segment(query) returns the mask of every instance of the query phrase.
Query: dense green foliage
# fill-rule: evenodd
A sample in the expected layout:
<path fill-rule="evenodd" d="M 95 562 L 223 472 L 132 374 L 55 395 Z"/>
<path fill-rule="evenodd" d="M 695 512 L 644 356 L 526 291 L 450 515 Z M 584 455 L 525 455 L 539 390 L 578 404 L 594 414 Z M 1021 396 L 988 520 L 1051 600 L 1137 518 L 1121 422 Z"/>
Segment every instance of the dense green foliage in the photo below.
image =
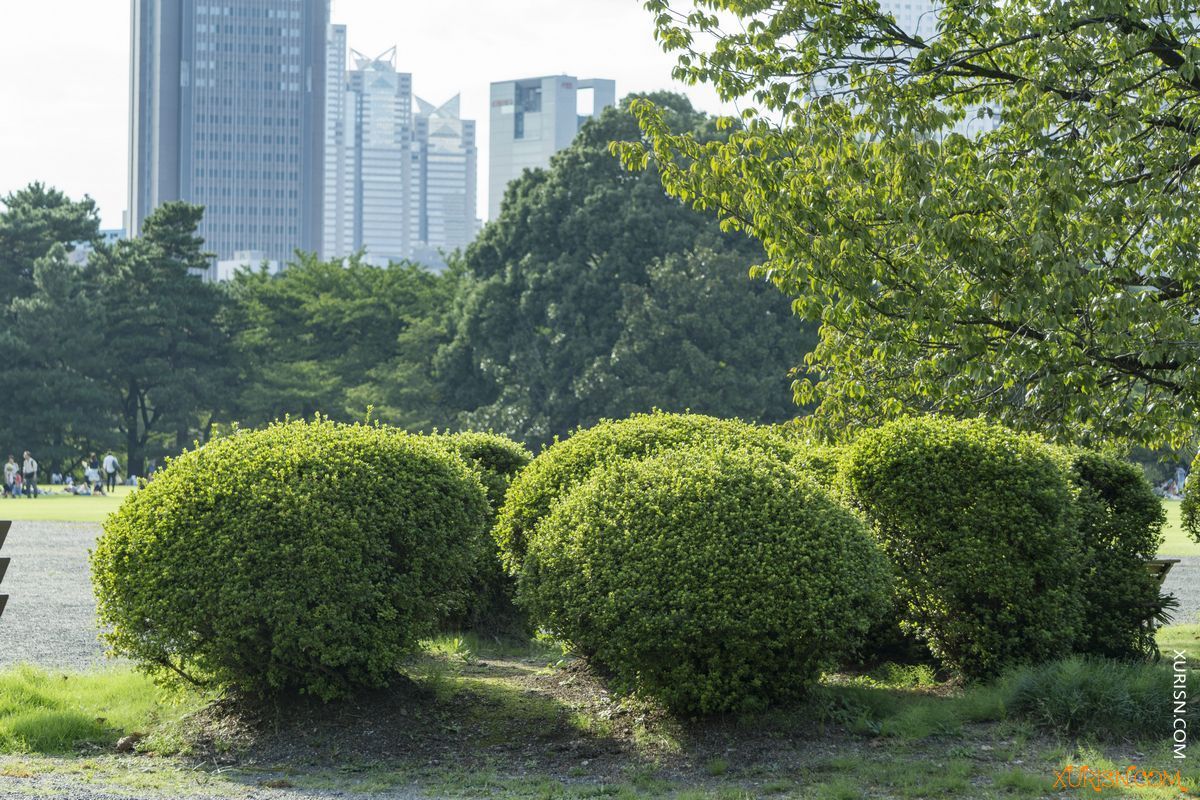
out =
<path fill-rule="evenodd" d="M 1190 537 L 1200 544 L 1200 477 L 1196 463 L 1194 461 L 1192 470 L 1189 474 L 1186 484 L 1184 497 L 1181 507 L 1181 517 L 1184 528 Z"/>
<path fill-rule="evenodd" d="M 413 430 L 427 430 L 452 423 L 454 415 L 443 399 L 432 368 L 435 354 L 447 337 L 445 320 L 459 282 L 453 272 L 435 274 L 415 265 L 400 264 L 387 268 L 374 267 L 355 257 L 345 264 L 303 257 L 279 275 L 245 271 L 236 276 L 229 287 L 235 306 L 230 318 L 246 378 L 236 395 L 233 414 L 242 424 L 257 425 L 290 415 L 304 418 L 318 412 L 346 422 L 371 418 Z"/>
<path fill-rule="evenodd" d="M 490 432 L 463 431 L 455 433 L 437 434 L 436 439 L 446 444 L 477 473 L 486 490 L 492 513 L 497 514 L 502 506 L 510 484 L 513 480 L 533 459 L 533 455 L 522 445 L 504 436 Z"/>
<path fill-rule="evenodd" d="M 626 459 L 636 459 L 689 445 L 719 445 L 727 447 L 747 447 L 768 451 L 781 460 L 790 460 L 798 451 L 788 439 L 766 428 L 761 428 L 736 420 L 725 420 L 702 415 L 655 412 L 650 414 L 636 414 L 624 420 L 605 420 L 547 448 L 518 476 L 511 486 L 494 531 L 505 566 L 514 573 L 519 571 L 531 538 L 556 501 L 568 494 L 599 468 Z"/>
<path fill-rule="evenodd" d="M 172 201 L 161 206 L 144 221 L 141 237 L 98 249 L 89 260 L 82 278 L 95 300 L 88 317 L 96 332 L 95 344 L 80 369 L 104 389 L 110 401 L 104 407 L 118 409 L 116 421 L 123 440 L 128 473 L 144 476 L 144 457 L 154 434 L 173 436 L 175 449 L 191 444 L 193 431 L 206 427 L 198 421 L 217 419 L 228 398 L 230 385 L 238 379 L 231 338 L 219 319 L 229 306 L 223 289 L 195 276 L 207 268 L 209 257 L 196 233 L 203 211 L 201 207 Z"/>
<path fill-rule="evenodd" d="M 610 673 L 618 690 L 645 693 L 683 713 L 706 713 L 757 708 L 798 697 L 862 634 L 888 599 L 887 565 L 861 523 L 792 467 L 759 451 L 726 449 L 702 442 L 648 459 L 617 461 L 598 471 L 557 503 L 531 542 L 519 585 L 519 597 L 536 621 L 572 643 Z"/>
<path fill-rule="evenodd" d="M 495 429 L 534 446 L 606 417 L 619 417 L 656 408 L 743 417 L 758 422 L 782 421 L 794 415 L 788 372 L 815 341 L 813 329 L 792 317 L 788 302 L 746 275 L 762 251 L 746 237 L 721 233 L 717 224 L 665 195 L 655 174 L 629 174 L 608 151 L 609 141 L 638 137 L 638 127 L 626 104 L 585 125 L 572 145 L 555 155 L 548 170 L 532 170 L 510 185 L 498 219 L 489 224 L 464 254 L 465 284 L 454 317 L 454 341 L 438 355 L 447 399 L 470 427 Z M 718 136 L 714 124 L 679 95 L 652 95 L 676 124 L 706 139 Z"/>
<path fill-rule="evenodd" d="M 821 402 L 815 421 L 834 431 L 917 410 L 990 418 L 1059 439 L 1180 445 L 1195 438 L 1200 417 L 1200 262 L 1195 207 L 1199 185 L 1200 23 L 1194 3 L 1181 0 L 943 3 L 909 29 L 874 0 L 645 0 L 663 48 L 678 56 L 677 79 L 709 84 L 744 111 L 739 126 L 725 139 L 699 137 L 649 100 L 634 105 L 649 145 L 634 140 L 622 150 L 629 166 L 654 165 L 669 192 L 760 240 L 767 254 L 761 272 L 795 300 L 800 315 L 822 321 L 821 340 L 808 363 L 814 380 L 799 386 L 799 400 Z"/>
<path fill-rule="evenodd" d="M 472 630 L 489 634 L 526 631 L 526 618 L 515 605 L 515 581 L 503 567 L 494 537 L 490 534 L 480 541 L 476 572 L 468 591 L 466 607 L 441 620 L 443 628 L 455 630 Z M 530 463 L 533 455 L 520 444 L 498 434 L 466 431 L 457 433 L 437 435 L 434 440 L 446 446 L 475 472 L 486 492 L 490 509 L 489 528 L 494 525 L 496 516 L 503 504 L 510 484 L 520 471 Z"/>
<path fill-rule="evenodd" d="M 340 425 L 320 420 L 282 424 L 218 439 L 179 457 L 108 519 L 91 559 L 100 620 L 112 630 L 104 635 L 114 653 L 131 657 L 146 669 L 261 695 L 300 690 L 329 700 L 358 688 L 386 685 L 400 657 L 460 602 L 477 564 L 478 540 L 484 537 L 488 503 L 478 478 L 457 458 L 427 439 L 384 428 Z"/>
<path fill-rule="evenodd" d="M 1162 542 L 1162 528 L 1166 514 L 1139 466 L 1094 452 L 1076 451 L 1066 454 L 1066 471 L 1075 493 L 1080 543 L 1084 549 L 1080 589 L 1084 603 L 1086 622 L 1074 647 L 1081 653 L 1118 658 L 1144 656 L 1155 652 L 1153 630 L 1145 625 L 1159 602 L 1159 584 L 1145 567 L 1145 560 L 1155 557 Z"/>
<path fill-rule="evenodd" d="M 0 345 L 6 352 L 6 368 L 0 372 L 0 391 L 19 413 L 0 419 L 0 436 L 17 453 L 30 448 L 47 471 L 71 468 L 88 452 L 117 447 L 129 472 L 144 475 L 144 457 L 186 445 L 203 420 L 215 419 L 229 394 L 229 384 L 238 378 L 232 344 L 220 320 L 227 307 L 223 291 L 188 272 L 207 267 L 207 257 L 195 232 L 202 210 L 182 203 L 166 203 L 145 221 L 143 237 L 111 246 L 97 245 L 83 267 L 69 260 L 66 246 L 75 240 L 56 241 L 54 236 L 79 236 L 93 210 L 89 201 L 75 205 L 58 196 L 50 211 L 42 207 L 51 202 L 34 188 L 6 200 L 10 207 L 0 216 L 0 231 L 13 227 L 42 232 L 45 252 L 39 256 L 30 241 L 14 248 L 23 256 L 10 285 L 21 290 L 0 312 Z M 89 235 L 80 237 L 85 242 L 96 238 L 94 217 Z M 40 214 L 52 218 L 37 225 L 29 221 Z"/>
<path fill-rule="evenodd" d="M 904 626 L 919 633 L 942 663 L 972 677 L 993 675 L 1012 663 L 1045 661 L 1070 650 L 1083 623 L 1084 606 L 1079 595 L 1082 551 L 1068 482 L 1050 450 L 1038 440 L 981 422 L 932 417 L 900 420 L 866 432 L 845 452 L 840 475 L 850 500 L 867 515 L 895 570 Z"/>
<path fill-rule="evenodd" d="M 37 263 L 48 255 L 54 244 L 60 244 L 67 249 L 73 249 L 77 244 L 96 241 L 99 236 L 99 216 L 95 202 L 89 198 L 74 202 L 61 192 L 39 183 L 35 183 L 0 199 L 5 209 L 0 216 L 0 307 L 5 307 L 15 298 L 28 296 L 34 293 Z"/>

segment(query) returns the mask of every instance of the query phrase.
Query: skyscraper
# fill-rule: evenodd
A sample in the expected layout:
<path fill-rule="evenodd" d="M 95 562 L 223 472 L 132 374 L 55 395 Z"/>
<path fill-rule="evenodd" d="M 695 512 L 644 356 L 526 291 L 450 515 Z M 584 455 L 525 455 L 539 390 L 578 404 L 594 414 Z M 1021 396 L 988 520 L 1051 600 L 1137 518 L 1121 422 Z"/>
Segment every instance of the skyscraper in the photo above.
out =
<path fill-rule="evenodd" d="M 460 119 L 460 96 L 456 95 L 438 107 L 417 97 L 419 112 L 417 116 L 418 138 L 421 148 L 421 207 L 419 247 L 414 254 L 415 259 L 430 266 L 444 265 L 438 251 L 450 252 L 469 244 L 478 232 L 479 222 L 476 217 L 477 173 L 476 122 Z"/>
<path fill-rule="evenodd" d="M 260 251 L 271 260 L 288 261 L 296 248 L 315 251 L 321 246 L 326 55 L 329 0 L 132 0 L 132 38 L 129 233 L 136 236 L 144 219 L 161 203 L 180 199 L 206 206 L 200 232 L 209 250 L 224 259 L 239 251 Z"/>
<path fill-rule="evenodd" d="M 491 83 L 489 190 L 489 219 L 496 219 L 507 184 L 520 176 L 525 169 L 547 166 L 552 155 L 569 145 L 587 118 L 599 116 L 602 111 L 616 102 L 615 82 L 610 80 L 580 80 L 569 74 Z M 581 114 L 579 110 L 580 92 L 592 92 L 591 113 Z"/>
<path fill-rule="evenodd" d="M 444 265 L 439 253 L 468 245 L 479 228 L 475 216 L 477 174 L 475 121 L 460 119 L 458 96 L 439 106 L 416 98 L 420 111 L 413 113 L 412 74 L 397 72 L 395 47 L 374 58 L 352 51 L 355 69 L 345 70 L 347 47 L 345 26 L 333 26 L 330 37 L 328 77 L 325 216 L 324 259 L 338 259 L 363 250 L 369 262 L 383 265 L 392 261 L 413 260 L 435 268 Z"/>

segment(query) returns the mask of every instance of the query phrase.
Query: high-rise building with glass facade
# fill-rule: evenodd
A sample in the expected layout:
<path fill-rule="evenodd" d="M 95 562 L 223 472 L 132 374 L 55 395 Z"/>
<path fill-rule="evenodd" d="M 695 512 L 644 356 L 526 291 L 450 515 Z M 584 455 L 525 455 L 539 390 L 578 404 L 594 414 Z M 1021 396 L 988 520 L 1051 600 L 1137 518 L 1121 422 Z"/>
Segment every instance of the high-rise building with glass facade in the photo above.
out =
<path fill-rule="evenodd" d="M 206 206 L 200 234 L 219 260 L 244 251 L 259 251 L 268 259 L 286 262 L 297 248 L 314 252 L 322 245 L 326 51 L 330 0 L 132 0 L 131 134 L 128 229 L 135 236 L 145 218 L 161 203 L 180 199 Z"/>
<path fill-rule="evenodd" d="M 475 215 L 477 172 L 475 121 L 460 119 L 458 96 L 439 106 L 413 97 L 411 74 L 397 71 L 395 47 L 374 58 L 350 50 L 355 68 L 346 70 L 346 32 L 344 26 L 333 26 L 330 37 L 328 74 L 325 218 L 323 257 L 334 260 L 362 251 L 370 263 L 413 260 L 435 268 L 444 265 L 440 254 L 468 245 L 479 228 Z M 414 99 L 420 109 L 414 114 Z"/>
<path fill-rule="evenodd" d="M 547 166 L 552 155 L 570 144 L 586 119 L 600 115 L 603 110 L 616 102 L 615 81 L 598 79 L 582 80 L 568 74 L 542 77 L 492 83 L 490 92 L 489 219 L 497 218 L 506 187 L 527 169 Z M 591 109 L 581 109 L 581 94 L 591 94 Z"/>
<path fill-rule="evenodd" d="M 456 95 L 448 101 L 438 106 L 418 98 L 417 137 L 420 144 L 421 162 L 420 186 L 421 208 L 419 245 L 414 254 L 414 259 L 431 266 L 443 266 L 442 254 L 467 246 L 479 231 L 479 222 L 476 216 L 477 190 L 477 168 L 476 123 L 472 120 L 462 120 L 460 112 L 460 97 Z"/>

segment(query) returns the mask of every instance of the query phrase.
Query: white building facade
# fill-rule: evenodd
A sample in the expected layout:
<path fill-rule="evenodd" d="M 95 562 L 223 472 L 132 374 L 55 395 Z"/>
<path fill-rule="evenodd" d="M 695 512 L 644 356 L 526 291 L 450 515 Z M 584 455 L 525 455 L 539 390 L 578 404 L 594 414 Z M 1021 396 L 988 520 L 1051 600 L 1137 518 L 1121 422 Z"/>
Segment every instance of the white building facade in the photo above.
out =
<path fill-rule="evenodd" d="M 616 104 L 615 81 L 597 79 L 581 80 L 571 75 L 557 75 L 492 83 L 490 92 L 489 219 L 497 218 L 506 187 L 527 169 L 546 167 L 555 153 L 569 145 L 587 119 L 599 116 L 604 109 Z M 591 94 L 591 109 L 581 113 L 581 94 Z"/>

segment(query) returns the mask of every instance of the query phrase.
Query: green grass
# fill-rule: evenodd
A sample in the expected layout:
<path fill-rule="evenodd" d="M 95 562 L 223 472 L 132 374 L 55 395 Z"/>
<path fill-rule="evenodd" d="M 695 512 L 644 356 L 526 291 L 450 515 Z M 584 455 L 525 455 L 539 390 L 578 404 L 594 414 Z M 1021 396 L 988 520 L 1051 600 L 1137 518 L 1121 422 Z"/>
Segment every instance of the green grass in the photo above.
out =
<path fill-rule="evenodd" d="M 1182 528 L 1180 511 L 1181 501 L 1164 500 L 1163 504 L 1168 518 L 1164 527 L 1164 542 L 1159 551 L 1159 555 L 1163 557 L 1200 556 L 1200 544 L 1189 538 Z"/>
<path fill-rule="evenodd" d="M 1193 665 L 1200 665 L 1200 624 L 1181 624 L 1167 626 L 1159 629 L 1156 638 L 1160 651 L 1167 660 L 1176 650 L 1182 650 L 1188 653 Z"/>
<path fill-rule="evenodd" d="M 116 489 L 114 494 L 103 497 L 77 496 L 62 494 L 43 495 L 36 498 L 0 498 L 0 519 L 18 521 L 102 522 L 110 513 L 116 511 L 124 497 L 133 491 L 132 487 L 121 486 Z M 62 487 L 43 485 L 46 490 L 62 491 Z"/>
<path fill-rule="evenodd" d="M 546 642 L 495 641 L 479 636 L 457 635 L 433 638 L 409 675 L 433 692 L 401 713 L 416 738 L 441 742 L 415 759 L 344 760 L 335 765 L 299 760 L 246 765 L 209 772 L 182 758 L 121 758 L 110 752 L 118 736 L 134 731 L 148 733 L 143 749 L 161 754 L 188 753 L 180 720 L 205 702 L 198 694 L 165 692 L 129 669 L 65 676 L 23 667 L 0 672 L 0 775 L 34 782 L 50 773 L 111 792 L 152 790 L 171 797 L 201 785 L 220 796 L 242 796 L 247 787 L 375 793 L 403 788 L 441 797 L 547 798 L 644 797 L 731 800 L 777 796 L 804 798 L 980 798 L 1033 800 L 1051 793 L 1053 770 L 1069 763 L 1115 768 L 1129 760 L 1130 747 L 1148 755 L 1147 764 L 1170 764 L 1163 737 L 1122 742 L 1077 749 L 1080 702 L 1121 718 L 1132 706 L 1151 704 L 1162 692 L 1150 679 L 1163 665 L 1078 667 L 1070 661 L 1017 672 L 1036 712 L 1027 718 L 1013 706 L 1014 679 L 964 687 L 941 682 L 929 668 L 882 665 L 866 676 L 830 675 L 805 706 L 696 724 L 652 715 L 641 724 L 653 735 L 630 736 L 630 715 L 644 713 L 641 705 L 543 693 L 548 687 L 574 685 L 576 674 L 549 666 L 562 654 Z M 1159 633 L 1164 648 L 1200 644 L 1200 625 L 1166 627 Z M 602 754 L 598 762 L 573 752 L 580 743 Z M 521 745 L 517 769 L 505 746 Z M 660 743 L 673 737 L 678 741 L 674 750 Z"/>
<path fill-rule="evenodd" d="M 182 746 L 182 739 L 173 732 L 173 722 L 203 705 L 204 699 L 195 694 L 168 691 L 155 686 L 147 677 L 128 668 L 68 674 L 49 672 L 25 665 L 0 671 L 0 754 L 61 754 L 97 749 L 111 750 L 120 737 L 136 732 L 147 736 L 141 747 L 159 752 L 177 752 Z"/>

